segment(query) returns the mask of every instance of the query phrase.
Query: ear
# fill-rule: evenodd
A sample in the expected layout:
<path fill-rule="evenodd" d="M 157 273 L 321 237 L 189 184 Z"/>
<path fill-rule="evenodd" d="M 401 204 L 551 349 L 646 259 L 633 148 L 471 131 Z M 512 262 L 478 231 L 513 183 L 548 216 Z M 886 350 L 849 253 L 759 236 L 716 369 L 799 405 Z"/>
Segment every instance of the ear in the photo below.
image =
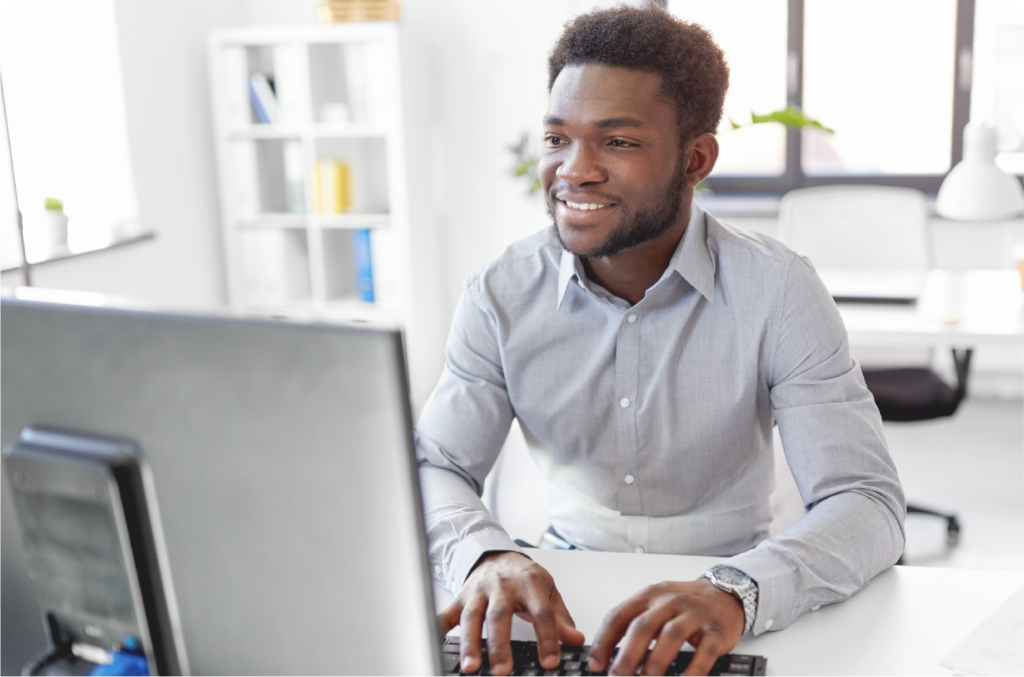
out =
<path fill-rule="evenodd" d="M 711 172 L 716 164 L 719 153 L 719 146 L 716 137 L 710 133 L 702 133 L 693 139 L 688 150 L 688 161 L 686 173 L 686 182 L 688 186 L 694 187 L 706 178 Z"/>

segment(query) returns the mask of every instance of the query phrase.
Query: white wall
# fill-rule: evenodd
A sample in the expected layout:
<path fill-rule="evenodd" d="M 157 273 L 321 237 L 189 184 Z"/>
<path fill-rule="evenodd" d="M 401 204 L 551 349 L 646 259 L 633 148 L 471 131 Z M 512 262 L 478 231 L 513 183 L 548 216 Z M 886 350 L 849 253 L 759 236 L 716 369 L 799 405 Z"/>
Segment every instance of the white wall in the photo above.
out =
<path fill-rule="evenodd" d="M 236 24 L 244 4 L 237 0 L 159 2 L 155 0 L 115 0 L 125 93 L 129 143 L 142 225 L 157 234 L 152 241 L 42 265 L 34 270 L 34 285 L 148 298 L 177 305 L 204 307 L 223 305 L 226 297 L 223 278 L 204 45 L 205 35 L 214 28 Z M 20 283 L 20 272 L 4 273 L 3 285 Z"/>
<path fill-rule="evenodd" d="M 416 293 L 414 327 L 408 343 L 415 406 L 419 409 L 440 372 L 447 329 L 464 278 L 513 241 L 548 225 L 540 195 L 529 196 L 527 182 L 512 176 L 513 156 L 507 149 L 527 131 L 540 146 L 540 123 L 546 104 L 546 56 L 566 21 L 577 13 L 614 2 L 587 0 L 518 0 L 514 3 L 474 2 L 467 0 L 404 0 L 401 24 L 406 130 Z M 129 139 L 143 224 L 158 233 L 154 241 L 40 266 L 35 270 L 35 284 L 145 297 L 180 305 L 215 306 L 226 302 L 220 238 L 204 41 L 211 29 L 236 25 L 312 23 L 316 0 L 182 0 L 172 3 L 149 0 L 116 0 L 125 83 Z M 935 221 L 936 264 L 951 267 L 1002 267 L 1010 265 L 1008 247 L 1020 230 L 1000 224 L 963 224 Z M 739 225 L 774 233 L 774 219 L 728 219 Z M 18 272 L 3 274 L 4 285 L 18 282 Z"/>

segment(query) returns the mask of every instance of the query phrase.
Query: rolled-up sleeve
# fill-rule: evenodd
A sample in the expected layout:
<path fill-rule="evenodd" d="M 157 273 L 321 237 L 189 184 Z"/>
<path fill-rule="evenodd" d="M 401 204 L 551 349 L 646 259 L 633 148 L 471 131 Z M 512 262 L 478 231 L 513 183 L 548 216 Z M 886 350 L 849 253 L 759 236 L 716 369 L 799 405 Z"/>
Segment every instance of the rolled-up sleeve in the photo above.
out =
<path fill-rule="evenodd" d="M 465 291 L 457 307 L 446 349 L 446 364 L 438 384 L 424 408 L 416 427 L 415 441 L 423 498 L 430 559 L 435 572 L 450 591 L 457 592 L 480 556 L 489 551 L 506 550 L 523 552 L 486 509 L 480 498 L 485 478 L 498 457 L 514 416 L 506 389 L 493 315 L 484 309 L 476 288 L 479 280 L 475 275 L 467 281 Z"/>
<path fill-rule="evenodd" d="M 905 496 L 884 438 L 881 418 L 859 368 L 850 355 L 846 330 L 833 300 L 808 262 L 796 256 L 790 263 L 781 312 L 777 317 L 773 358 L 769 372 L 771 402 L 788 462 L 808 513 L 782 533 L 727 561 L 752 577 L 759 585 L 759 602 L 753 633 L 785 628 L 803 614 L 824 604 L 844 600 L 898 560 L 904 546 Z"/>

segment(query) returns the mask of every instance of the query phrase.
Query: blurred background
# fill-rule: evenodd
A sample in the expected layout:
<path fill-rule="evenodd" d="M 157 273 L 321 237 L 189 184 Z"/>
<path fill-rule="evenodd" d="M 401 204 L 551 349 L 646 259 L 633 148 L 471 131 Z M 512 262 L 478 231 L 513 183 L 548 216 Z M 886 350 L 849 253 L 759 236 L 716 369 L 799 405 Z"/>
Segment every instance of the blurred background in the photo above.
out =
<path fill-rule="evenodd" d="M 515 241 L 549 225 L 540 193 L 531 191 L 547 94 L 546 56 L 565 23 L 581 12 L 618 3 L 583 0 L 410 0 L 360 3 L 399 13 L 398 22 L 346 21 L 370 17 L 340 0 L 178 0 L 0 0 L 0 61 L 8 134 L 0 155 L 0 258 L 3 286 L 31 285 L 147 299 L 165 305 L 327 321 L 386 320 L 406 327 L 413 406 L 419 412 L 442 370 L 447 329 L 465 277 Z M 1024 167 L 1024 0 L 725 0 L 714 2 L 668 0 L 668 11 L 711 29 L 731 65 L 731 86 L 720 131 L 721 159 L 698 195 L 707 210 L 737 227 L 784 237 L 787 193 L 826 186 L 878 186 L 919 191 L 925 270 L 1011 273 L 1023 258 L 1024 221 L 1017 206 L 989 213 L 937 208 L 937 196 L 951 170 L 965 160 L 964 130 L 969 121 L 981 125 L 975 152 L 1019 191 Z M 1024 359 L 1020 336 L 1020 280 L 1005 295 L 1009 330 L 973 348 L 968 397 L 955 414 L 928 421 L 885 423 L 910 498 L 957 511 L 965 528 L 958 548 L 946 547 L 942 521 L 912 520 L 908 556 L 913 563 L 1024 569 Z M 508 488 L 489 487 L 488 499 L 518 537 L 536 538 L 537 517 L 514 515 L 509 502 L 543 504 L 544 487 L 515 435 L 505 453 Z M 862 348 L 864 364 L 922 363 L 955 388 L 958 374 L 947 343 L 921 347 L 897 335 L 890 347 L 877 330 Z M 939 310 L 947 327 L 971 312 Z M 888 242 L 864 235 L 860 248 L 886 249 Z M 858 240 L 855 226 L 835 238 Z"/>

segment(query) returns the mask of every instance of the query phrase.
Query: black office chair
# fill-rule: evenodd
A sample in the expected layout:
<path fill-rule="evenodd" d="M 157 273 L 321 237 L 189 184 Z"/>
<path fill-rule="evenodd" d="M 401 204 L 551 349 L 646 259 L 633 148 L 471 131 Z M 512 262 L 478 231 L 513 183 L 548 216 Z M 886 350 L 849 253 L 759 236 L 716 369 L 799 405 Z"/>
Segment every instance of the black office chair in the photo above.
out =
<path fill-rule="evenodd" d="M 863 369 L 865 381 L 875 400 L 883 420 L 901 422 L 928 420 L 953 415 L 966 395 L 968 374 L 972 353 L 972 349 L 952 350 L 956 370 L 957 382 L 956 388 L 948 386 L 931 368 Z M 955 513 L 943 512 L 908 504 L 907 513 L 927 514 L 945 519 L 947 523 L 947 543 L 951 546 L 958 544 L 960 533 L 960 525 Z"/>

